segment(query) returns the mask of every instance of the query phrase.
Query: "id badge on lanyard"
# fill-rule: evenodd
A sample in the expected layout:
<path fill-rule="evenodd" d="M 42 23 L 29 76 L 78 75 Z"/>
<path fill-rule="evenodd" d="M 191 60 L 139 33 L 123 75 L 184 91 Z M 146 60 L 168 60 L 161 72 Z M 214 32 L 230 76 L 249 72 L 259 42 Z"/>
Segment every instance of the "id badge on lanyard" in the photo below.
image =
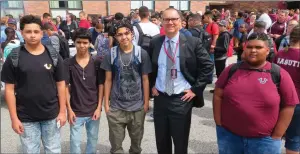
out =
<path fill-rule="evenodd" d="M 173 65 L 170 72 L 171 78 L 172 80 L 177 79 L 177 75 L 176 62 L 176 54 L 178 49 L 179 41 L 176 43 L 176 47 L 174 57 L 173 57 L 170 55 L 169 55 L 167 50 L 164 43 L 164 50 L 168 58 L 172 61 Z"/>

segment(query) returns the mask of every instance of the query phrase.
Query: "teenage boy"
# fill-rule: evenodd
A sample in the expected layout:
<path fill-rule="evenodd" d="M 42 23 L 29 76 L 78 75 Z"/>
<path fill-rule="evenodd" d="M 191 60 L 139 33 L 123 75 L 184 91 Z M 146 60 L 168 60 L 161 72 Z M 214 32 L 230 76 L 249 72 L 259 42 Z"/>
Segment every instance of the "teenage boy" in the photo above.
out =
<path fill-rule="evenodd" d="M 231 38 L 231 34 L 227 31 L 227 28 L 228 24 L 226 20 L 222 20 L 218 23 L 219 27 L 219 31 L 220 33 L 216 43 L 216 46 L 214 52 L 214 60 L 216 72 L 217 79 L 219 77 L 222 72 L 225 68 L 226 66 L 227 52 Z M 210 90 L 211 93 L 214 93 L 214 90 Z"/>
<path fill-rule="evenodd" d="M 96 153 L 96 149 L 98 138 L 99 125 L 100 119 L 103 96 L 103 92 L 104 74 L 105 72 L 100 69 L 100 60 L 95 58 L 91 56 L 88 50 L 91 42 L 91 34 L 89 30 L 84 28 L 80 28 L 75 31 L 73 39 L 77 52 L 77 54 L 73 57 L 65 60 L 66 84 L 66 93 L 67 99 L 70 95 L 70 99 L 67 100 L 68 118 L 70 125 L 70 153 L 82 153 L 80 148 L 82 137 L 82 129 L 85 124 L 87 135 L 87 142 L 86 153 Z"/>
<path fill-rule="evenodd" d="M 105 109 L 107 116 L 109 128 L 109 137 L 111 145 L 110 153 L 124 153 L 122 146 L 122 143 L 125 137 L 125 128 L 127 127 L 129 135 L 131 139 L 131 145 L 129 153 L 141 153 L 141 141 L 143 136 L 145 115 L 149 107 L 149 84 L 148 75 L 151 71 L 151 62 L 147 52 L 140 47 L 132 44 L 133 36 L 133 28 L 129 21 L 121 21 L 116 26 L 115 33 L 115 37 L 119 44 L 119 45 L 112 48 L 110 53 L 104 59 L 100 67 L 106 70 L 105 77 L 106 75 L 105 84 Z"/>
<path fill-rule="evenodd" d="M 243 59 L 241 59 L 242 52 L 243 54 L 243 49 L 245 45 L 245 44 L 247 41 L 248 33 L 247 35 L 247 30 L 248 28 L 246 23 L 244 23 L 240 25 L 239 30 L 239 31 L 242 35 L 239 41 L 239 44 L 237 48 L 235 48 L 235 50 L 237 53 L 237 62 L 239 62 Z"/>
<path fill-rule="evenodd" d="M 12 122 L 12 127 L 15 132 L 20 135 L 23 153 L 40 153 L 40 149 L 41 139 L 46 153 L 61 153 L 60 134 L 60 128 L 66 123 L 66 108 L 65 87 L 63 61 L 62 59 L 52 46 L 42 46 L 41 39 L 43 35 L 41 18 L 31 15 L 27 15 L 22 18 L 20 22 L 20 28 L 26 44 L 14 49 L 8 57 L 4 64 L 1 76 L 1 80 L 5 83 L 5 96 Z"/>

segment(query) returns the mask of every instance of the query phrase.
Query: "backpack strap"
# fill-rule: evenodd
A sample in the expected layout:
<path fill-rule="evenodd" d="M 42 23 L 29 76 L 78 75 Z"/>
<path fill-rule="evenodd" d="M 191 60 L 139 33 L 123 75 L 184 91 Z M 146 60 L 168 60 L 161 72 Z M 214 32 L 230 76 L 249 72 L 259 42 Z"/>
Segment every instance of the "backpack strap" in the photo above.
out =
<path fill-rule="evenodd" d="M 137 28 L 139 34 L 139 38 L 137 39 L 139 39 L 138 44 L 139 46 L 141 44 L 143 40 L 141 39 L 144 37 L 142 37 L 144 34 L 139 24 L 140 23 L 137 23 L 133 25 Z"/>
<path fill-rule="evenodd" d="M 56 67 L 58 62 L 58 54 L 55 49 L 54 49 L 52 45 L 45 45 L 45 49 L 46 48 L 53 63 L 53 66 Z"/>
<path fill-rule="evenodd" d="M 115 61 L 115 60 L 117 57 L 117 46 L 113 47 L 111 49 L 111 65 L 113 65 Z"/>
<path fill-rule="evenodd" d="M 273 83 L 275 84 L 278 90 L 279 90 L 281 80 L 280 69 L 281 69 L 280 66 L 276 65 L 278 64 L 272 63 L 271 64 L 271 69 L 270 71 Z"/>
<path fill-rule="evenodd" d="M 142 63 L 141 52 L 142 50 L 140 46 L 134 46 L 134 50 L 135 48 L 134 53 L 136 58 L 138 58 L 138 60 L 141 64 Z"/>
<path fill-rule="evenodd" d="M 230 69 L 228 74 L 227 81 L 227 83 L 232 76 L 240 67 L 243 63 L 243 61 L 241 61 L 241 62 L 233 64 Z"/>

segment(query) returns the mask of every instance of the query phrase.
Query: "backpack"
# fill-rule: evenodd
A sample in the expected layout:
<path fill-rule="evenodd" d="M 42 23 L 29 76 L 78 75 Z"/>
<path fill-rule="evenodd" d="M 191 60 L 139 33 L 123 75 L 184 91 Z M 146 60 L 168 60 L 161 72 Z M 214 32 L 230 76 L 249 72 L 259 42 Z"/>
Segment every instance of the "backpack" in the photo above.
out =
<path fill-rule="evenodd" d="M 109 39 L 104 37 L 104 35 L 103 34 L 99 34 L 96 40 L 97 44 L 97 46 L 96 46 L 95 47 L 95 48 L 97 52 L 97 56 L 103 59 L 106 54 L 109 53 L 110 49 L 109 48 Z M 96 44 L 95 42 L 95 46 Z"/>
<path fill-rule="evenodd" d="M 14 68 L 18 68 L 19 64 L 19 56 L 21 49 L 25 46 L 21 45 L 23 46 L 20 46 L 16 48 L 12 49 L 12 50 L 8 58 L 11 58 L 12 62 Z M 59 56 L 58 55 L 58 54 L 55 49 L 54 49 L 52 45 L 44 45 L 46 49 L 46 50 L 50 57 L 52 61 L 54 68 L 55 69 L 57 65 Z"/>
<path fill-rule="evenodd" d="M 117 66 L 119 54 L 118 49 L 120 47 L 116 46 L 112 48 L 111 49 L 111 64 L 113 69 L 112 73 L 114 77 L 115 73 L 113 72 L 119 71 L 119 68 L 114 67 Z M 136 46 L 135 44 L 134 49 L 132 52 L 134 52 L 134 54 L 132 62 L 136 63 L 138 65 L 142 63 L 142 59 L 141 55 L 142 49 L 140 46 Z M 142 76 L 142 71 L 140 65 L 138 69 L 140 75 Z"/>
<path fill-rule="evenodd" d="M 70 57 L 70 53 L 68 40 L 66 40 L 63 36 L 56 34 L 53 35 L 56 36 L 57 36 L 59 40 L 59 48 L 60 46 L 59 51 L 59 53 L 63 59 L 69 58 Z"/>
<path fill-rule="evenodd" d="M 277 89 L 278 90 L 279 90 L 281 78 L 280 71 L 281 67 L 274 63 L 271 63 L 271 68 L 270 70 L 260 69 L 245 69 L 248 70 L 262 72 L 266 72 L 271 74 L 271 77 L 274 84 L 276 85 Z M 229 80 L 235 72 L 239 69 L 243 69 L 244 68 L 240 68 L 243 63 L 244 62 L 241 62 L 233 64 L 229 71 L 227 79 L 227 83 Z"/>
<path fill-rule="evenodd" d="M 114 65 L 118 60 L 119 53 L 118 52 L 118 46 L 114 46 L 116 47 L 111 48 L 111 65 Z M 140 46 L 134 46 L 134 51 L 133 49 L 134 54 L 134 58 L 136 58 L 133 60 L 137 60 L 138 63 L 142 63 L 142 59 L 141 54 L 142 50 Z"/>
<path fill-rule="evenodd" d="M 269 53 L 267 57 L 267 61 L 272 62 L 276 54 L 275 51 L 273 39 L 268 35 L 268 41 L 269 49 L 270 49 Z"/>
<path fill-rule="evenodd" d="M 137 28 L 139 34 L 139 38 L 138 45 L 142 48 L 147 51 L 149 50 L 150 42 L 151 41 L 153 37 L 148 35 L 144 34 L 139 24 L 137 23 L 133 25 Z"/>
<path fill-rule="evenodd" d="M 207 51 L 208 52 L 210 51 L 210 47 L 212 42 L 212 35 L 205 31 L 205 30 L 197 28 L 193 28 L 199 33 L 198 38 L 200 38 L 202 41 L 203 45 Z M 211 27 L 212 29 L 212 26 Z"/>

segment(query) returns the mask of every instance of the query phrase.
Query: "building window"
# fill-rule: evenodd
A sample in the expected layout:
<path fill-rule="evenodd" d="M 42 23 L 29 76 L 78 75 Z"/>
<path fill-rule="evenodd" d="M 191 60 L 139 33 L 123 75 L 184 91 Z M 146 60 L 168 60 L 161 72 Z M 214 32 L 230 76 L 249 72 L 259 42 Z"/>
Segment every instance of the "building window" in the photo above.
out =
<path fill-rule="evenodd" d="M 141 7 L 141 6 L 145 6 L 150 10 L 154 10 L 154 1 L 131 1 L 131 10 L 137 9 Z"/>
<path fill-rule="evenodd" d="M 49 4 L 51 9 L 82 9 L 82 2 L 80 1 L 50 1 Z"/>
<path fill-rule="evenodd" d="M 178 10 L 186 11 L 190 9 L 190 1 L 170 1 L 170 6 L 171 6 Z"/>
<path fill-rule="evenodd" d="M 65 18 L 67 13 L 71 13 L 75 15 L 78 19 L 79 17 L 79 12 L 82 11 L 82 1 L 49 1 L 49 5 L 51 10 L 51 14 L 53 18 L 56 18 L 56 16 L 61 16 L 64 20 Z"/>
<path fill-rule="evenodd" d="M 18 19 L 20 14 L 24 14 L 23 1 L 2 1 L 1 3 L 0 1 L 1 5 L 1 17 L 2 17 L 9 14 L 13 16 L 13 17 Z"/>

